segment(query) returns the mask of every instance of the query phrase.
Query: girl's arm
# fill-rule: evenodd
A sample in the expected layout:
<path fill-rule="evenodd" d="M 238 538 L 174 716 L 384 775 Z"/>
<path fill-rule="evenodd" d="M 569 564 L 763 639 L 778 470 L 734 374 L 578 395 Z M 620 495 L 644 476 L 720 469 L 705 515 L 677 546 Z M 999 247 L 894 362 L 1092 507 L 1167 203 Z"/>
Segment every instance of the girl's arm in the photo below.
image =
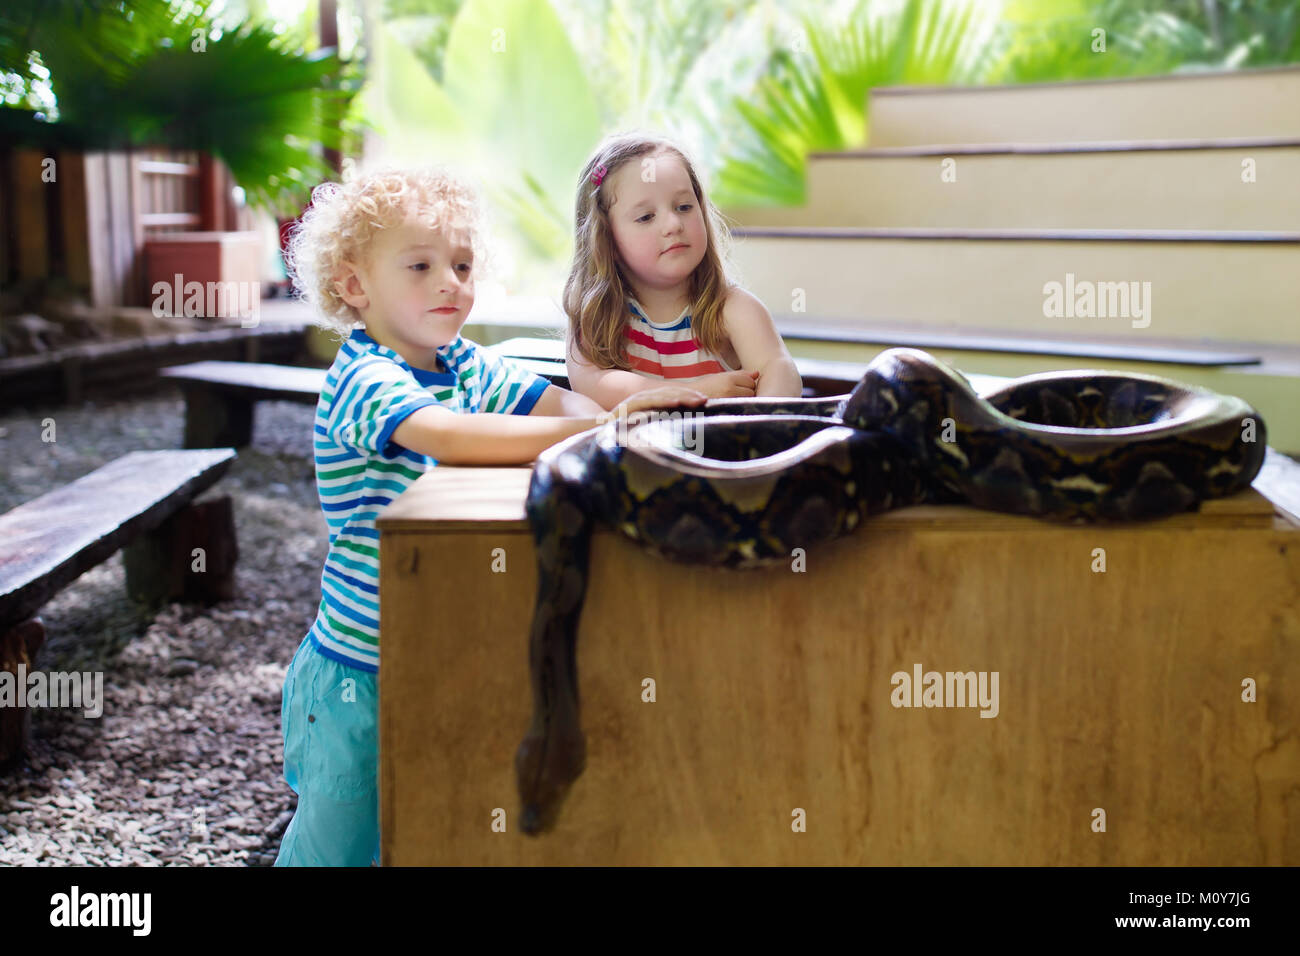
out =
<path fill-rule="evenodd" d="M 570 339 L 566 363 L 570 384 L 573 390 L 592 400 L 604 409 L 611 409 L 638 392 L 654 387 L 663 381 L 626 370 L 618 369 L 598 369 L 578 354 Z"/>
<path fill-rule="evenodd" d="M 612 409 L 621 402 L 647 390 L 662 387 L 666 380 L 631 371 L 619 369 L 601 369 L 592 365 L 570 344 L 567 353 L 567 367 L 570 383 L 575 391 L 589 397 L 606 409 Z M 670 380 L 673 384 L 700 391 L 709 397 L 754 397 L 755 387 L 752 372 L 727 372 Z"/>
<path fill-rule="evenodd" d="M 623 403 L 611 412 L 601 412 L 575 417 L 457 413 L 438 405 L 425 406 L 408 415 L 394 430 L 391 437 L 395 443 L 449 465 L 506 465 L 531 463 L 545 449 L 573 435 L 606 423 L 613 417 L 651 408 L 697 407 L 707 399 L 703 393 L 676 386 L 660 386 Z"/>
<path fill-rule="evenodd" d="M 738 287 L 732 287 L 724 309 L 724 319 L 729 337 L 743 368 L 759 370 L 757 395 L 780 397 L 787 396 L 798 397 L 802 395 L 802 379 L 766 307 L 752 294 Z"/>

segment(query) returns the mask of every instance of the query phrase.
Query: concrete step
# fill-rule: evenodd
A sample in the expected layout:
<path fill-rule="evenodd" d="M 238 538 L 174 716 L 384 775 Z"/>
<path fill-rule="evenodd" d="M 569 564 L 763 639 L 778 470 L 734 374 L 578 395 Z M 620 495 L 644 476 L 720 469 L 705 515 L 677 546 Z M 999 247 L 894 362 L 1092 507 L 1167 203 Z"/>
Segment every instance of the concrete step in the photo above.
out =
<path fill-rule="evenodd" d="M 807 203 L 798 207 L 728 209 L 727 216 L 742 226 L 1117 229 L 1242 230 L 1300 230 L 1300 139 L 1257 139 L 1161 143 L 1023 144 L 997 146 L 901 147 L 814 154 L 808 158 Z"/>
<path fill-rule="evenodd" d="M 1107 337 L 1138 344 L 1154 339 L 1300 345 L 1296 303 L 1300 303 L 1300 231 L 1271 233 L 1091 230 L 771 229 L 736 229 L 733 254 L 741 283 L 767 305 L 777 320 L 850 330 L 871 322 L 995 331 L 1002 335 Z"/>
<path fill-rule="evenodd" d="M 967 375 L 976 385 L 977 391 L 985 392 L 982 376 L 1013 378 L 1049 371 L 1098 369 L 1160 376 L 1242 398 L 1258 410 L 1266 423 L 1268 445 L 1289 454 L 1300 455 L 1300 348 L 1265 348 L 1256 350 L 1259 361 L 1253 364 L 1208 365 L 1141 361 L 1136 354 L 1131 359 L 1097 358 L 1032 352 L 1033 339 L 1025 338 L 1023 352 L 1008 352 L 981 348 L 978 335 L 964 342 L 954 337 L 948 345 L 938 346 L 928 330 L 914 329 L 910 338 L 883 330 L 876 336 L 870 328 L 851 339 L 800 338 L 787 327 L 784 338 L 791 353 L 803 364 L 823 360 L 863 367 L 885 349 L 911 343 Z"/>
<path fill-rule="evenodd" d="M 1093 81 L 972 87 L 896 87 L 871 90 L 869 105 L 869 145 L 876 147 L 947 144 L 1062 143 L 1132 140 L 1192 140 L 1262 137 L 1300 138 L 1300 66 Z"/>

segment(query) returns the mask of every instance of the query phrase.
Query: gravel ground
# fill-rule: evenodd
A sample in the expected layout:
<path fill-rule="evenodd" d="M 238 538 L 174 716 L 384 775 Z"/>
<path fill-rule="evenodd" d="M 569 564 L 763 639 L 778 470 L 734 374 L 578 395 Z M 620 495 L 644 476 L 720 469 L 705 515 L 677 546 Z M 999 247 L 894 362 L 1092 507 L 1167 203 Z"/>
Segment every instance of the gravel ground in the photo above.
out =
<path fill-rule="evenodd" d="M 253 445 L 241 451 L 224 478 L 202 496 L 232 495 L 238 539 L 238 599 L 209 607 L 172 604 L 155 611 L 127 599 L 120 552 L 67 587 L 40 611 L 48 637 L 33 666 L 44 671 L 103 671 L 103 716 L 87 719 L 80 709 L 34 708 L 28 762 L 0 778 L 0 865 L 271 865 L 297 799 L 283 779 L 280 701 L 285 670 L 315 616 L 328 535 L 314 487 L 311 436 L 314 409 L 307 405 L 264 401 L 256 406 Z M 184 405 L 177 391 L 132 400 L 8 413 L 0 417 L 0 513 L 134 450 L 181 447 Z M 41 442 L 42 418 L 55 419 L 56 442 Z"/>

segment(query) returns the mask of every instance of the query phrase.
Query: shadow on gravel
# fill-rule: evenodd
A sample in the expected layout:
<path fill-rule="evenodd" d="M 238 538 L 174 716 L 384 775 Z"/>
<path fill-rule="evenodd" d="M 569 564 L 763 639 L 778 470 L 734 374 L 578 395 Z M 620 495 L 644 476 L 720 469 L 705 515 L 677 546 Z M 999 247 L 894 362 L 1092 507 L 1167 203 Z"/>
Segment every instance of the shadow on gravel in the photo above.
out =
<path fill-rule="evenodd" d="M 102 717 L 72 709 L 36 708 L 32 715 L 32 741 L 26 762 L 0 779 L 0 865 L 270 865 L 296 799 L 283 779 L 280 698 L 285 669 L 315 616 L 328 534 L 316 494 L 312 461 L 313 408 L 290 403 L 262 403 L 257 407 L 253 446 L 242 450 L 226 476 L 206 494 L 232 496 L 240 551 L 236 599 L 208 607 L 173 604 L 154 609 L 127 599 L 121 553 L 79 578 L 41 610 L 48 637 L 35 662 L 35 669 L 99 675 L 103 688 Z M 10 413 L 0 417 L 0 512 L 39 495 L 133 450 L 180 447 L 183 409 L 179 395 L 166 393 L 132 401 Z M 40 440 L 53 418 L 55 442 Z"/>

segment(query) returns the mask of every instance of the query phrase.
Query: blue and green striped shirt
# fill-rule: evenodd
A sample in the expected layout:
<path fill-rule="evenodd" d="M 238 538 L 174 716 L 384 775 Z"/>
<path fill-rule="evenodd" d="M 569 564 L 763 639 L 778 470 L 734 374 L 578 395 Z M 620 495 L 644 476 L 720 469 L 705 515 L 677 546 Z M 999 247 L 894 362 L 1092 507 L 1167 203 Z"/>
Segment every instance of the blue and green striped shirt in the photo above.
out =
<path fill-rule="evenodd" d="M 315 462 L 319 497 L 329 528 L 329 546 L 321 581 L 322 599 L 309 636 L 319 653 L 366 671 L 377 672 L 379 627 L 379 541 L 375 521 L 379 513 L 437 461 L 393 443 L 391 434 L 406 417 L 423 406 L 438 404 L 460 413 L 528 414 L 549 384 L 547 380 L 461 337 L 436 351 L 446 373 L 411 368 L 397 352 L 376 342 L 362 329 L 355 329 L 342 345 L 327 374 L 316 412 L 314 431 Z"/>

